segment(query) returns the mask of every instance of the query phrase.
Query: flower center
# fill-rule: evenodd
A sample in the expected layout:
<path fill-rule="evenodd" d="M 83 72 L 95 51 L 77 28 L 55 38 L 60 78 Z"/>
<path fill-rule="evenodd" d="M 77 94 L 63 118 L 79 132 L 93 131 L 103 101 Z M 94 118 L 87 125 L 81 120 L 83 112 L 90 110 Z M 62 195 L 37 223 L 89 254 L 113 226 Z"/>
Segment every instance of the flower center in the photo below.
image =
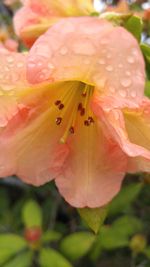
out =
<path fill-rule="evenodd" d="M 55 121 L 58 126 L 62 124 L 64 119 L 65 114 L 68 112 L 69 114 L 67 126 L 65 130 L 64 134 L 61 139 L 61 143 L 65 143 L 69 135 L 75 133 L 78 119 L 82 119 L 84 126 L 87 127 L 94 123 L 94 118 L 93 113 L 90 107 L 90 101 L 93 94 L 94 88 L 93 86 L 79 82 L 67 82 L 69 86 L 66 86 L 64 93 L 60 98 L 56 100 L 54 104 L 58 111 L 59 111 L 58 116 Z"/>

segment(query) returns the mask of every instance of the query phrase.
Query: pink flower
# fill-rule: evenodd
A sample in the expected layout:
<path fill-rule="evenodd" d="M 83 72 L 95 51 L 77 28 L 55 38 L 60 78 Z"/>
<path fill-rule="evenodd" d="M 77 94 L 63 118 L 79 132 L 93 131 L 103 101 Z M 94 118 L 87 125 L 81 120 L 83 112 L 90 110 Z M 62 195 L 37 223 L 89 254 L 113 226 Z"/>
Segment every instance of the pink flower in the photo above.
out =
<path fill-rule="evenodd" d="M 32 86 L 27 83 L 25 75 L 25 55 L 15 54 L 1 57 L 2 71 L 1 86 L 3 90 L 0 121 L 1 128 L 0 141 L 0 147 L 3 152 L 0 156 L 0 176 L 15 174 L 28 183 L 40 185 L 55 178 L 56 184 L 62 196 L 72 205 L 76 207 L 83 207 L 87 206 L 92 208 L 102 206 L 109 202 L 119 192 L 125 172 L 150 171 L 150 102 L 144 95 L 145 71 L 144 61 L 136 39 L 122 27 L 115 27 L 107 21 L 92 17 L 70 18 L 62 20 L 53 26 L 35 42 L 27 58 L 27 77 Z M 6 68 L 9 64 L 11 71 L 8 78 Z M 22 62 L 22 67 L 17 64 Z"/>
<path fill-rule="evenodd" d="M 3 44 L 5 48 L 9 50 L 9 51 L 16 52 L 18 49 L 18 44 L 19 46 L 18 42 L 10 38 L 6 40 L 5 40 L 4 44 Z"/>
<path fill-rule="evenodd" d="M 92 4 L 92 0 L 67 0 L 63 1 L 59 0 L 39 0 L 41 1 L 33 0 L 22 0 L 23 6 L 16 14 L 14 18 L 14 24 L 15 30 L 17 35 L 21 37 L 24 42 L 30 47 L 39 36 L 43 33 L 52 25 L 57 21 L 64 17 L 73 16 L 77 16 L 88 15 L 95 11 Z"/>

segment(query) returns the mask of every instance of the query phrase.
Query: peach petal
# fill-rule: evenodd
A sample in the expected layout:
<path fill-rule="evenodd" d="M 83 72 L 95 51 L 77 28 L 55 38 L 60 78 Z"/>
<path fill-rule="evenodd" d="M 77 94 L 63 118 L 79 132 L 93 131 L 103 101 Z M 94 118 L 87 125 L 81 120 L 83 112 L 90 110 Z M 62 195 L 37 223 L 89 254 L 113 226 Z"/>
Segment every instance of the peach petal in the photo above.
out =
<path fill-rule="evenodd" d="M 91 17 L 85 18 L 71 18 L 60 21 L 54 25 L 43 35 L 37 40 L 31 49 L 28 59 L 28 68 L 27 77 L 32 84 L 50 80 L 56 81 L 75 80 L 81 81 L 95 86 L 97 91 L 100 95 L 111 96 L 113 97 L 115 92 L 116 102 L 120 103 L 120 101 L 127 106 L 135 106 L 135 104 L 139 104 L 143 96 L 144 92 L 145 74 L 144 61 L 136 39 L 122 27 L 114 27 L 108 22 L 101 19 Z M 49 49 L 49 53 L 42 55 L 40 51 L 45 50 L 45 46 Z M 42 69 L 48 69 L 46 74 L 42 76 Z M 49 68 L 50 63 L 53 68 Z M 41 62 L 40 66 L 36 63 Z"/>
<path fill-rule="evenodd" d="M 139 161 L 140 170 L 148 170 L 148 166 L 150 161 L 150 150 L 149 127 L 149 116 L 150 112 L 149 105 L 150 101 L 147 100 L 142 103 L 140 107 L 135 109 L 129 109 L 131 108 L 121 110 L 117 108 L 115 109 L 110 105 L 108 110 L 103 106 L 97 98 L 92 104 L 93 111 L 99 118 L 103 123 L 103 127 L 104 131 L 109 133 L 109 134 L 119 145 L 122 150 L 128 155 L 129 159 L 129 169 L 132 169 L 133 165 L 137 165 Z M 145 163 L 145 168 L 142 169 L 142 162 L 144 162 L 143 167 Z M 147 111 L 147 116 L 145 115 Z M 135 166 L 134 169 L 135 172 Z"/>
<path fill-rule="evenodd" d="M 74 136 L 69 138 L 71 139 L 67 142 L 69 150 L 69 155 L 64 164 L 61 175 L 55 180 L 58 188 L 61 194 L 65 199 L 68 202 L 73 206 L 82 208 L 84 207 L 88 207 L 92 208 L 102 206 L 109 202 L 117 193 L 120 189 L 121 183 L 124 177 L 124 173 L 126 169 L 126 163 L 127 165 L 126 157 L 119 147 L 115 143 L 110 140 L 106 139 L 101 130 L 101 126 L 97 124 L 91 126 L 86 128 L 79 120 L 78 124 L 77 131 Z"/>
<path fill-rule="evenodd" d="M 16 13 L 14 17 L 14 26 L 16 34 L 20 36 L 22 38 L 26 45 L 30 47 L 38 37 L 39 36 L 43 33 L 53 24 L 58 20 L 60 20 L 62 17 L 71 16 L 89 15 L 90 13 L 94 12 L 92 1 L 90 0 L 82 1 L 84 0 L 71 0 L 63 1 L 59 0 L 55 1 L 55 0 L 51 1 L 49 0 L 45 1 L 45 0 L 40 1 L 34 0 L 28 0 L 26 1 L 22 1 L 22 2 L 24 6 L 18 11 Z"/>

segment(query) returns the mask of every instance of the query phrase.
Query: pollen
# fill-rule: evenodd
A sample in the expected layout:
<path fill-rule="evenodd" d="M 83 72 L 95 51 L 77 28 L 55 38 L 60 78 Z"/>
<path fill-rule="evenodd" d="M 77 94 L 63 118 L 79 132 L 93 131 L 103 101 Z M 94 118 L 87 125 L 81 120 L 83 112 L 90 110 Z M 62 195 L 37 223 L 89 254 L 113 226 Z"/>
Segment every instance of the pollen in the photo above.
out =
<path fill-rule="evenodd" d="M 61 143 L 66 143 L 66 141 L 69 136 L 69 135 L 73 135 L 77 132 L 75 131 L 81 130 L 76 126 L 78 125 L 78 121 L 81 120 L 81 121 L 85 127 L 90 127 L 94 122 L 94 116 L 91 110 L 90 105 L 91 98 L 93 94 L 94 88 L 93 86 L 85 84 L 81 82 L 68 82 L 70 86 L 66 86 L 66 90 L 64 94 L 60 98 L 55 100 L 54 104 L 56 108 L 58 111 L 58 116 L 57 116 L 55 121 L 57 126 L 63 126 L 63 122 L 67 126 L 64 131 L 64 133 L 60 140 Z M 69 112 L 68 118 L 66 124 L 65 118 L 65 114 Z"/>

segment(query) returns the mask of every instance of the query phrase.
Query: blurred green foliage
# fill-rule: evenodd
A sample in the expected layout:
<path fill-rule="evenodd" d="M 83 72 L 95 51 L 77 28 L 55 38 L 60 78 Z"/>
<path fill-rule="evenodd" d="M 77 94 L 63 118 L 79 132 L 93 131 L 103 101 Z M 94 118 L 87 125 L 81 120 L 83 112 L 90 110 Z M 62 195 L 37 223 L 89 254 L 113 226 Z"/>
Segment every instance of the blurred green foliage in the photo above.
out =
<path fill-rule="evenodd" d="M 39 188 L 29 187 L 17 181 L 15 177 L 8 180 L 1 181 L 0 202 L 0 267 L 97 267 L 119 267 L 116 262 L 116 258 L 120 263 L 120 256 L 123 260 L 122 267 L 129 266 L 150 266 L 150 246 L 149 239 L 150 231 L 149 227 L 150 223 L 150 212 L 148 213 L 150 206 L 149 195 L 150 185 L 146 182 L 149 182 L 149 176 L 139 175 L 126 178 L 126 183 L 118 195 L 109 206 L 108 211 L 108 216 L 104 225 L 100 227 L 100 231 L 97 235 L 89 229 L 85 222 L 81 220 L 77 211 L 67 205 L 60 197 L 53 184 L 48 184 Z"/>

